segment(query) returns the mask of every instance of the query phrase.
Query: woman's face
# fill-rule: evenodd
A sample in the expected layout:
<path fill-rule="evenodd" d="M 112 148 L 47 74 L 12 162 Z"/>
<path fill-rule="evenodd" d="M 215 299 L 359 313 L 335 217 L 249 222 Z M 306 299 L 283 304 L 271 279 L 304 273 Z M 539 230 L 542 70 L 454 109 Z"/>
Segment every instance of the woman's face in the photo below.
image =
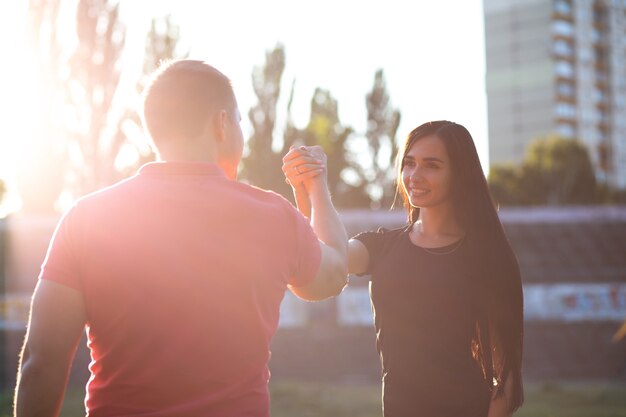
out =
<path fill-rule="evenodd" d="M 452 169 L 446 149 L 441 139 L 433 135 L 417 139 L 403 158 L 402 178 L 404 189 L 408 197 L 411 206 L 421 208 L 434 207 L 451 202 Z"/>

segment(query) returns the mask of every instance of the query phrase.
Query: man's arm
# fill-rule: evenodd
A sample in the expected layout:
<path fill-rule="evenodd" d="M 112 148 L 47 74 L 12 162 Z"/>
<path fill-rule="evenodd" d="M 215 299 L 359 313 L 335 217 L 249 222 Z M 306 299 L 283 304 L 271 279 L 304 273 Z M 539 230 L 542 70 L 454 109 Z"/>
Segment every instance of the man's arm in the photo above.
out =
<path fill-rule="evenodd" d="M 34 293 L 26 337 L 20 361 L 14 407 L 14 417 L 57 416 L 61 406 L 72 361 L 86 322 L 86 316 L 82 294 L 76 290 L 47 280 L 39 280 Z"/>
<path fill-rule="evenodd" d="M 324 299 L 339 294 L 347 283 L 347 259 L 348 243 L 347 234 L 337 212 L 333 206 L 327 184 L 325 171 L 326 167 L 326 158 L 320 146 L 314 146 L 292 150 L 285 158 L 288 162 L 298 158 L 293 154 L 304 153 L 304 162 L 309 164 L 309 177 L 304 184 L 309 198 L 311 213 L 310 212 L 311 225 L 320 242 L 321 254 L 321 261 L 319 269 L 313 281 L 307 285 L 300 287 L 290 287 L 291 291 L 299 297 L 311 301 Z M 292 166 L 287 163 L 287 171 Z M 301 171 L 306 176 L 306 168 Z M 310 155 L 309 160 L 306 155 Z"/>

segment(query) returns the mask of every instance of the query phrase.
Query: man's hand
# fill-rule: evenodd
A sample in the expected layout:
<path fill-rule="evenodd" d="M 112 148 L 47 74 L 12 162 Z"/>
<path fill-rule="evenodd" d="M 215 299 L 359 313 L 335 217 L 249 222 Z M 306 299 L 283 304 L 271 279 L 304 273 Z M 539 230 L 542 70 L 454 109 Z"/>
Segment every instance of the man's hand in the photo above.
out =
<path fill-rule="evenodd" d="M 305 146 L 295 147 L 291 146 L 290 150 L 283 158 L 283 164 L 282 169 L 288 183 L 295 189 L 299 187 L 304 187 L 305 192 L 310 193 L 312 185 L 318 181 L 322 181 L 325 185 L 327 176 L 327 157 L 320 146 Z"/>

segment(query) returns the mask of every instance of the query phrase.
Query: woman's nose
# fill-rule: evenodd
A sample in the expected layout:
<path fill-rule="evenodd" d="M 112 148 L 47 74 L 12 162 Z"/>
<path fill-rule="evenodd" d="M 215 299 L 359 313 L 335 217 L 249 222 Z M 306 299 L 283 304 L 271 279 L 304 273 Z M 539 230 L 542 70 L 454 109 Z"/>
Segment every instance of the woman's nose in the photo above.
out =
<path fill-rule="evenodd" d="M 410 174 L 410 180 L 413 182 L 421 182 L 423 179 L 423 177 L 419 168 L 415 168 Z"/>

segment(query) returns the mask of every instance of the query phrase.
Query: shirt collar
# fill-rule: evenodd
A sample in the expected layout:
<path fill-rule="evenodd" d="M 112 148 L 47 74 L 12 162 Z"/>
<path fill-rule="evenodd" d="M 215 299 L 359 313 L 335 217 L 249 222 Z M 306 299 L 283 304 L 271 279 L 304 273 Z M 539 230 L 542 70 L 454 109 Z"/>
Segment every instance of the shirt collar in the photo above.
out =
<path fill-rule="evenodd" d="M 186 175 L 208 176 L 217 177 L 225 177 L 225 173 L 218 165 L 208 162 L 186 161 L 161 161 L 157 162 L 151 162 L 144 165 L 139 169 L 139 175 Z"/>

